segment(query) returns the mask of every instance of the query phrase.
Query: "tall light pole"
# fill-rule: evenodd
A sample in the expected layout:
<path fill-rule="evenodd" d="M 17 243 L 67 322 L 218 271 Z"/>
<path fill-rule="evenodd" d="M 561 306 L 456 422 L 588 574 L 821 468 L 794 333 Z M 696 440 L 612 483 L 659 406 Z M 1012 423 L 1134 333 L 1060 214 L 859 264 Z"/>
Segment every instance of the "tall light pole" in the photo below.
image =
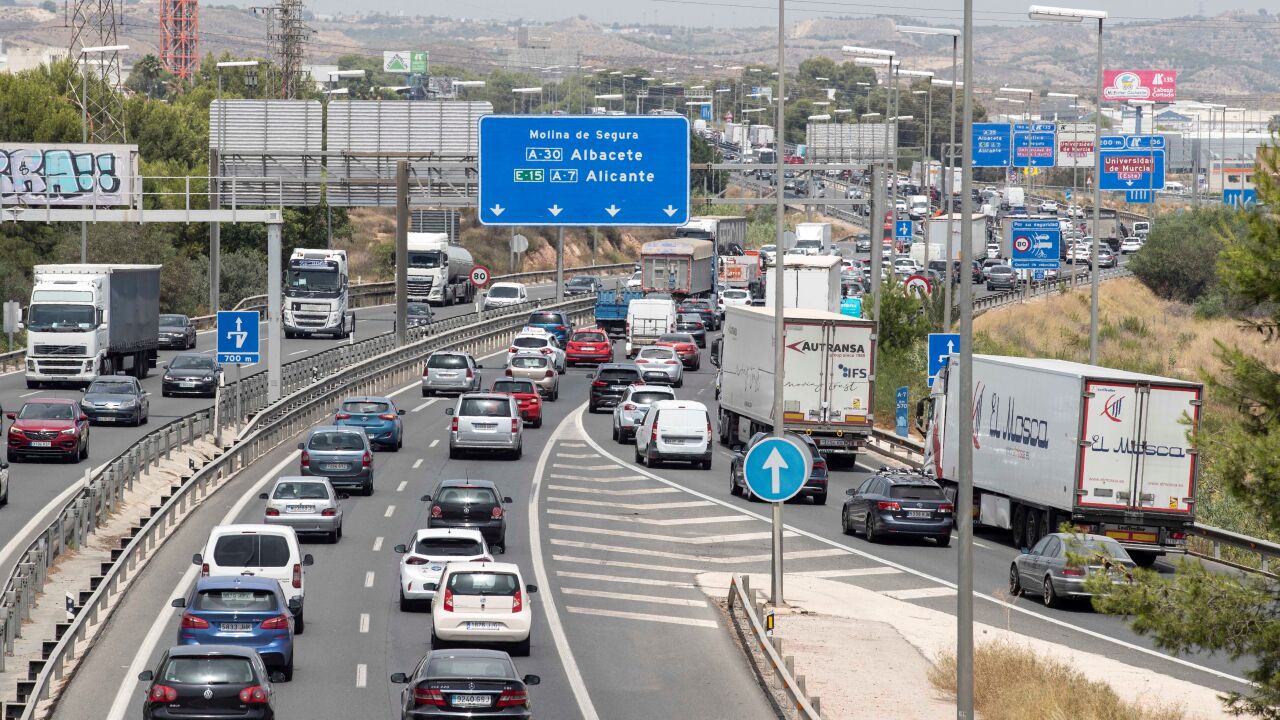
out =
<path fill-rule="evenodd" d="M 958 442 L 958 491 L 956 501 L 956 518 L 958 522 L 957 617 L 957 701 L 956 720 L 974 720 L 973 633 L 973 513 L 972 442 Z M 973 0 L 963 0 L 963 35 L 964 39 L 962 135 L 966 148 L 962 156 L 961 191 L 961 268 L 967 275 L 972 263 L 972 225 L 970 221 L 972 201 L 972 151 L 969 140 L 973 133 Z M 972 356 L 973 324 L 972 283 L 963 278 L 959 284 L 960 332 L 959 386 L 955 395 L 959 399 L 957 439 L 969 438 L 973 435 Z M 948 383 L 952 382 L 949 368 Z"/>
<path fill-rule="evenodd" d="M 1091 259 L 1090 353 L 1089 364 L 1097 364 L 1098 358 L 1099 293 L 1100 275 L 1098 259 L 1099 251 L 1102 159 L 1100 141 L 1102 128 L 1103 40 L 1103 25 L 1108 15 L 1106 11 L 1083 9 L 1075 9 L 1033 5 L 1028 12 L 1030 19 L 1037 20 L 1079 23 L 1088 20 L 1097 22 L 1097 55 L 1096 78 L 1097 106 L 1095 128 L 1094 199 Z"/>
<path fill-rule="evenodd" d="M 223 175 L 222 164 L 222 155 L 225 144 L 226 113 L 225 106 L 222 102 L 223 80 L 223 68 L 243 68 L 257 67 L 260 63 L 256 59 L 246 61 L 225 61 L 216 63 L 217 84 L 217 97 L 219 112 L 218 145 L 212 155 L 210 172 L 212 176 L 210 184 L 211 206 L 216 209 L 220 206 L 220 183 Z M 209 313 L 216 313 L 220 308 L 220 222 L 214 221 L 210 227 L 209 266 L 208 271 L 209 297 Z"/>
<path fill-rule="evenodd" d="M 88 143 L 89 137 L 89 131 L 87 83 L 88 65 L 85 56 L 92 54 L 116 53 L 129 49 L 129 45 L 112 45 L 108 46 L 97 46 L 81 47 L 79 54 L 79 63 L 81 68 L 82 82 L 81 94 L 82 114 L 82 143 Z M 80 263 L 87 263 L 87 221 L 81 221 Z M 105 70 L 102 77 L 105 83 Z"/>
<path fill-rule="evenodd" d="M 530 98 L 534 95 L 541 95 L 543 89 L 541 86 L 533 87 L 514 88 L 510 91 L 516 95 L 521 96 L 524 100 L 524 106 L 525 114 L 529 114 L 531 101 Z"/>
<path fill-rule="evenodd" d="M 1070 210 L 1072 204 L 1076 202 L 1076 198 L 1078 194 L 1078 172 L 1079 162 L 1074 156 L 1071 160 L 1072 177 L 1071 194 L 1071 200 L 1067 203 L 1068 217 L 1073 220 L 1074 218 Z M 1079 97 L 1077 93 L 1054 92 L 1048 92 L 1045 97 L 1050 98 L 1072 100 L 1072 107 L 1077 107 L 1073 104 Z M 1074 288 L 1076 281 L 1074 269 L 1074 255 L 1069 253 L 1069 262 L 1071 273 L 1068 284 Z M 1056 126 L 1058 119 L 1058 113 L 1055 107 L 1054 120 Z M 1097 153 L 1097 147 L 1093 150 Z"/>
<path fill-rule="evenodd" d="M 773 281 L 776 285 L 774 311 L 774 363 L 772 417 L 774 421 L 774 435 L 780 439 L 785 437 L 783 418 L 785 383 L 784 371 L 786 358 L 784 342 L 785 333 L 784 302 L 785 204 L 784 200 L 785 146 L 785 0 L 778 0 L 777 53 L 778 94 L 776 107 L 775 148 L 775 270 Z M 775 501 L 772 505 L 771 603 L 778 607 L 784 602 L 783 587 L 783 504 Z"/>
<path fill-rule="evenodd" d="M 873 318 L 878 323 L 880 316 L 882 279 L 883 229 L 885 209 L 881 200 L 884 196 L 884 188 L 882 183 L 878 183 L 873 173 L 872 180 L 871 210 L 868 221 L 869 230 L 872 239 L 871 246 Z M 872 65 L 883 64 L 891 69 L 895 61 L 895 51 L 884 49 L 853 46 L 842 46 L 842 53 L 854 57 L 856 65 Z M 862 115 L 863 120 L 878 116 L 883 117 L 885 130 L 883 147 L 886 165 L 891 168 L 889 132 L 890 122 L 893 115 L 889 102 L 888 82 L 886 80 L 885 110 L 884 114 L 868 112 Z"/>

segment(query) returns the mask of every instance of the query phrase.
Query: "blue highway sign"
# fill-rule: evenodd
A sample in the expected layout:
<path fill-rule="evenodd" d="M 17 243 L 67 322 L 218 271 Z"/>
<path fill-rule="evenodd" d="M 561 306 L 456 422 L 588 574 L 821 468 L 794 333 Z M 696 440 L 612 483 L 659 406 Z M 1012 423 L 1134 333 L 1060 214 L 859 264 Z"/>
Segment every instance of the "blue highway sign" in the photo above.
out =
<path fill-rule="evenodd" d="M 485 225 L 624 226 L 685 224 L 689 217 L 689 122 L 684 116 L 622 116 L 486 115 L 479 120 L 479 218 Z"/>
<path fill-rule="evenodd" d="M 946 364 L 949 356 L 960 351 L 960 335 L 956 333 L 931 333 L 928 337 L 928 384 L 931 388 L 939 372 Z"/>
<path fill-rule="evenodd" d="M 1018 123 L 1013 126 L 1012 147 L 1012 166 L 1017 167 L 1054 167 L 1056 160 L 1056 126 L 1052 123 Z"/>
<path fill-rule="evenodd" d="M 216 341 L 217 362 L 225 364 L 255 364 L 260 362 L 259 312 L 255 311 L 219 311 L 217 314 Z"/>
<path fill-rule="evenodd" d="M 895 396 L 895 433 L 901 437 L 907 437 L 909 433 L 908 426 L 909 404 L 909 388 L 905 386 L 897 388 Z"/>
<path fill-rule="evenodd" d="M 1006 123 L 975 123 L 973 127 L 972 148 L 972 167 L 1009 167 L 1012 148 L 1012 137 L 1011 126 Z"/>
<path fill-rule="evenodd" d="M 784 437 L 770 437 L 760 441 L 748 451 L 743 461 L 744 477 L 749 489 L 756 497 L 769 502 L 782 502 L 792 498 L 802 489 L 812 471 L 813 458 L 807 447 L 799 441 Z"/>
<path fill-rule="evenodd" d="M 905 239 L 909 240 L 912 238 L 914 229 L 912 220 L 897 220 L 895 223 L 895 238 Z"/>
<path fill-rule="evenodd" d="M 1100 148 L 1104 150 L 1137 149 L 1157 149 L 1162 150 L 1166 149 L 1165 136 L 1161 135 L 1115 135 L 1101 137 Z"/>
<path fill-rule="evenodd" d="M 1018 269 L 1058 269 L 1060 262 L 1060 247 L 1061 235 L 1060 224 L 1057 219 L 1039 219 L 1035 220 L 1011 220 L 1011 267 Z"/>
<path fill-rule="evenodd" d="M 1102 169 L 1100 189 L 1106 191 L 1151 190 L 1162 190 L 1165 185 L 1165 152 L 1161 150 L 1142 149 L 1108 150 L 1103 149 L 1100 154 Z"/>
<path fill-rule="evenodd" d="M 1125 202 L 1132 204 L 1146 204 L 1153 203 L 1155 199 L 1155 192 L 1145 189 L 1141 190 L 1125 190 Z"/>
<path fill-rule="evenodd" d="M 1250 207 L 1257 204 L 1257 193 L 1256 189 L 1223 189 L 1223 201 L 1225 205 L 1232 206 L 1241 206 Z"/>

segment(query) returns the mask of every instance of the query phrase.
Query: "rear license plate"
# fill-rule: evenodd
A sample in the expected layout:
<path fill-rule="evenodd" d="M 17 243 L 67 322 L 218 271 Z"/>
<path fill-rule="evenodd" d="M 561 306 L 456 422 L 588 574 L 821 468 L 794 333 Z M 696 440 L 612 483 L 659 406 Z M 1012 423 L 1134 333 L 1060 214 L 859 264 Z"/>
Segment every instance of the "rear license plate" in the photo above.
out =
<path fill-rule="evenodd" d="M 313 506 L 301 505 L 290 505 L 286 506 L 286 511 L 293 513 L 306 513 L 313 512 L 314 510 Z"/>
<path fill-rule="evenodd" d="M 32 441 L 30 446 L 35 447 L 46 448 L 51 447 L 51 441 Z"/>
<path fill-rule="evenodd" d="M 908 518 L 921 518 L 926 519 L 932 517 L 932 512 L 925 510 L 907 510 L 906 514 Z"/>
<path fill-rule="evenodd" d="M 458 707 L 474 708 L 479 707 L 489 707 L 492 703 L 492 697 L 488 695 L 458 695 L 456 694 L 452 696 L 452 702 L 453 706 Z"/>
<path fill-rule="evenodd" d="M 465 623 L 465 629 L 469 630 L 492 631 L 500 630 L 500 624 L 495 622 L 483 622 L 469 621 Z"/>
<path fill-rule="evenodd" d="M 248 623 L 221 623 L 219 627 L 222 631 L 229 632 L 246 632 L 252 630 L 252 624 Z"/>
<path fill-rule="evenodd" d="M 326 463 L 321 465 L 321 469 L 327 471 L 345 471 L 349 469 L 349 465 L 337 463 Z"/>
<path fill-rule="evenodd" d="M 818 438 L 818 445 L 825 447 L 841 447 L 846 444 L 843 440 L 836 438 Z"/>

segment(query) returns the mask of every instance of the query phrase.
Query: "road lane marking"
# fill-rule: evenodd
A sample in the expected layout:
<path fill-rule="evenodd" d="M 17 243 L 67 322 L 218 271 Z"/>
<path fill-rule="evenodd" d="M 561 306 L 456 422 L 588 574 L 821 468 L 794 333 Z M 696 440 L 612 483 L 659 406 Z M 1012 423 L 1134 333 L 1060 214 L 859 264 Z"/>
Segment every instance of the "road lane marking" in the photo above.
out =
<path fill-rule="evenodd" d="M 575 459 L 583 459 L 596 458 L 601 457 L 596 453 L 586 453 L 578 454 L 557 452 L 555 457 Z"/>
<path fill-rule="evenodd" d="M 647 518 L 630 515 L 612 515 L 601 513 L 593 513 L 580 511 L 549 508 L 544 512 L 549 515 L 584 518 L 662 526 L 673 526 L 749 521 L 753 518 L 737 515 L 666 519 Z"/>
<path fill-rule="evenodd" d="M 421 457 L 412 464 L 412 469 L 416 469 L 420 468 L 424 461 Z"/>
<path fill-rule="evenodd" d="M 555 575 L 568 578 L 625 584 L 633 584 L 668 587 L 677 587 L 694 589 L 698 587 L 696 583 L 624 576 L 584 573 L 561 570 L 557 570 Z"/>
<path fill-rule="evenodd" d="M 371 588 L 374 583 L 375 575 L 374 571 L 369 571 L 365 573 L 364 588 Z"/>
<path fill-rule="evenodd" d="M 570 442 L 562 442 L 559 444 L 563 447 L 570 447 L 579 448 L 586 447 L 586 443 Z"/>
<path fill-rule="evenodd" d="M 646 564 L 596 558 L 588 558 L 564 555 L 552 555 L 553 559 L 558 562 L 562 562 L 630 569 L 647 570 L 661 572 L 670 572 L 696 574 L 713 571 L 713 568 L 699 568 Z"/>
<path fill-rule="evenodd" d="M 401 481 L 396 488 L 396 492 L 403 492 L 407 485 L 407 481 Z M 388 513 L 388 517 L 390 516 Z"/>
<path fill-rule="evenodd" d="M 437 446 L 440 441 L 437 437 L 437 439 L 433 439 L 429 445 L 429 448 L 433 448 Z"/>
<path fill-rule="evenodd" d="M 614 470 L 631 469 L 624 465 L 611 464 L 601 465 L 581 465 L 553 463 L 550 467 L 564 469 L 589 470 Z"/>
<path fill-rule="evenodd" d="M 306 353 L 310 351 L 310 349 L 305 349 L 297 351 L 289 353 L 287 354 L 290 356 L 295 356 L 300 355 Z"/>
<path fill-rule="evenodd" d="M 438 398 L 433 398 L 428 400 L 413 408 L 410 412 L 416 413 L 428 407 L 437 402 L 438 402 Z"/>
<path fill-rule="evenodd" d="M 560 592 L 571 595 L 609 599 L 623 600 L 689 607 L 706 607 L 706 601 L 690 599 L 660 597 L 647 595 L 565 587 L 560 587 Z"/>
<path fill-rule="evenodd" d="M 806 571 L 797 572 L 792 574 L 806 577 L 823 578 L 860 577 L 860 576 L 877 575 L 900 574 L 902 571 L 889 567 L 871 567 L 869 568 L 855 568 L 843 570 L 837 569 Z"/>
<path fill-rule="evenodd" d="M 567 540 L 558 538 L 551 538 L 550 543 L 557 546 L 616 553 L 642 555 L 648 557 L 720 564 L 736 564 L 767 561 L 773 556 L 769 553 L 723 558 L 714 558 L 663 551 Z M 811 550 L 784 552 L 784 559 L 793 560 L 826 557 L 846 554 L 837 548 L 826 548 Z"/>
<path fill-rule="evenodd" d="M 356 667 L 356 677 L 355 684 L 357 688 L 363 688 L 367 686 L 367 664 L 358 664 Z"/>
<path fill-rule="evenodd" d="M 415 382 L 411 384 L 406 386 L 387 394 L 386 397 L 394 397 L 410 390 L 415 389 L 420 387 L 420 382 Z"/>
<path fill-rule="evenodd" d="M 642 488 L 622 490 L 614 490 L 595 488 L 582 488 L 573 486 L 559 485 L 547 485 L 548 490 L 555 490 L 604 495 L 617 496 L 631 496 L 640 495 L 645 496 L 656 494 L 679 493 L 680 491 L 674 488 Z"/>
<path fill-rule="evenodd" d="M 629 476 L 622 476 L 605 478 L 591 477 L 576 475 L 550 473 L 546 476 L 551 479 L 573 480 L 602 483 L 629 482 L 648 480 L 646 477 L 633 475 Z"/>
<path fill-rule="evenodd" d="M 772 531 L 723 535 L 709 535 L 690 537 L 624 531 L 615 529 L 576 525 L 548 524 L 549 529 L 571 532 L 605 535 L 613 537 L 623 537 L 664 543 L 698 545 L 709 545 L 736 542 L 741 542 L 771 539 Z M 787 531 L 783 534 L 789 537 L 796 537 L 795 533 Z"/>
<path fill-rule="evenodd" d="M 952 588 L 942 587 L 926 587 L 923 588 L 888 591 L 881 591 L 881 594 L 899 600 L 909 600 L 953 596 L 957 594 L 956 590 Z"/>
<path fill-rule="evenodd" d="M 714 504 L 708 501 L 693 501 L 662 503 L 639 503 L 633 504 L 572 498 L 564 498 L 553 496 L 548 496 L 547 501 L 593 506 L 621 508 L 633 510 L 648 510 L 652 511 L 670 509 L 676 509 L 700 507 L 704 507 Z"/>
<path fill-rule="evenodd" d="M 393 514 L 396 508 L 397 507 L 393 504 L 387 506 L 387 508 L 384 514 L 384 518 L 390 518 Z"/>
<path fill-rule="evenodd" d="M 367 613 L 361 613 L 359 619 L 359 633 L 368 633 L 370 624 L 370 615 Z"/>
<path fill-rule="evenodd" d="M 31 392 L 26 393 L 19 396 L 20 398 L 24 398 L 32 396 L 39 394 L 44 391 L 40 390 L 36 390 Z"/>
<path fill-rule="evenodd" d="M 375 538 L 372 547 L 372 552 L 379 552 L 383 544 L 384 540 L 383 536 L 379 536 Z"/>
<path fill-rule="evenodd" d="M 718 629 L 718 624 L 714 621 L 701 619 L 672 617 L 672 616 L 609 610 L 571 606 L 565 606 L 567 611 L 577 614 L 583 614 L 677 625 Z"/>

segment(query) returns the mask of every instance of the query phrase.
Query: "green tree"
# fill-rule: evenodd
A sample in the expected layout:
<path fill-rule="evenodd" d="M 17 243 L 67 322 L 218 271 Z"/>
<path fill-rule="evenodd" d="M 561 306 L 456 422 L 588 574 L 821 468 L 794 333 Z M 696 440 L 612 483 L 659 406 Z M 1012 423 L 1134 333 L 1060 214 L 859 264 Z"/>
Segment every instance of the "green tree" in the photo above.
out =
<path fill-rule="evenodd" d="M 696 193 L 700 193 L 704 190 L 710 195 L 718 195 L 728 186 L 728 171 L 697 170 L 690 173 L 690 180 L 691 190 Z M 716 148 L 696 134 L 691 134 L 690 159 L 693 164 L 722 162 L 721 154 Z"/>
<path fill-rule="evenodd" d="M 124 85 L 129 89 L 148 98 L 155 99 L 163 99 L 169 95 L 176 79 L 163 65 L 157 56 L 153 54 L 147 54 L 135 63 Z"/>
<path fill-rule="evenodd" d="M 1193 304 L 1218 284 L 1216 265 L 1223 243 L 1245 231 L 1245 215 L 1233 210 L 1215 207 L 1164 215 L 1154 224 L 1150 235 L 1140 252 L 1133 256 L 1128 266 L 1139 280 L 1161 298 Z"/>
<path fill-rule="evenodd" d="M 17 73 L 0 73 L 0 137 L 7 142 L 32 142 L 43 143 L 76 142 L 80 140 L 82 124 L 79 111 L 69 95 L 74 68 L 69 60 Z"/>

